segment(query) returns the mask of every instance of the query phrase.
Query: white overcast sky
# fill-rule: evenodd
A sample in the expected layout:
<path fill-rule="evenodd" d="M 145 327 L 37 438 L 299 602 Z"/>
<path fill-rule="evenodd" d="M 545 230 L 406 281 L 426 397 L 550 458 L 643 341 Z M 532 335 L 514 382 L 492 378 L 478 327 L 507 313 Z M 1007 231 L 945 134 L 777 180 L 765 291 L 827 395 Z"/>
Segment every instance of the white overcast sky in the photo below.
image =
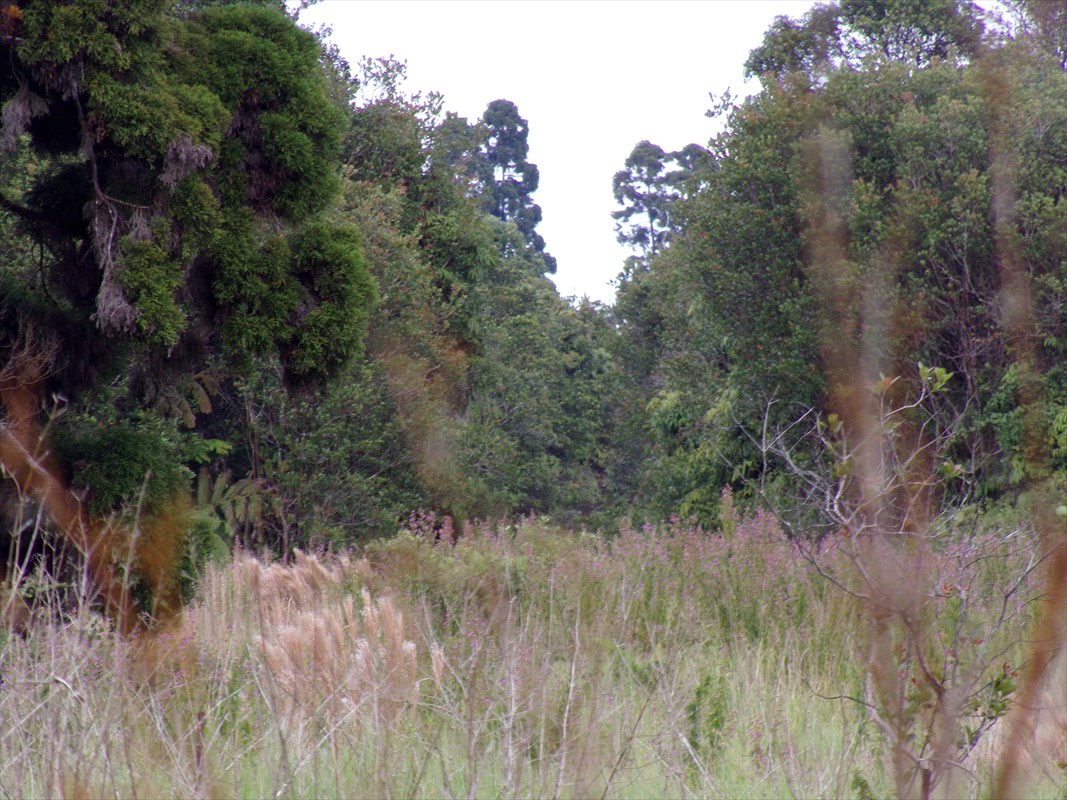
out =
<path fill-rule="evenodd" d="M 530 161 L 540 167 L 540 186 L 533 198 L 544 210 L 539 229 L 559 266 L 554 279 L 561 294 L 610 302 L 615 292 L 611 286 L 628 252 L 616 242 L 611 212 L 617 208 L 611 190 L 612 178 L 637 142 L 645 138 L 671 151 L 693 141 L 704 145 L 715 132 L 715 122 L 705 116 L 710 92 L 719 95 L 729 88 L 739 97 L 757 89 L 742 80 L 743 63 L 776 15 L 801 16 L 813 0 L 325 0 L 305 11 L 300 18 L 305 25 L 328 24 L 343 55 L 354 67 L 362 56 L 393 56 L 408 63 L 407 91 L 440 91 L 446 108 L 474 121 L 492 100 L 511 99 L 529 124 Z"/>

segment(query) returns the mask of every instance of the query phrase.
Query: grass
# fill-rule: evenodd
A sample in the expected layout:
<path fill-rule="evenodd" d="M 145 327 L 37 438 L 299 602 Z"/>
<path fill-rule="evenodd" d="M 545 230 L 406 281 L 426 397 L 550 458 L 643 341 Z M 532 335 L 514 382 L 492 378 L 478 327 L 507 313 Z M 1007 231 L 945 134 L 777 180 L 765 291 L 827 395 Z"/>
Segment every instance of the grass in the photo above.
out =
<path fill-rule="evenodd" d="M 38 612 L 28 635 L 0 634 L 0 797 L 544 797 L 649 798 L 884 797 L 894 792 L 887 745 L 864 705 L 863 610 L 813 569 L 767 515 L 755 515 L 712 534 L 682 524 L 623 532 L 614 539 L 566 533 L 538 521 L 474 528 L 455 545 L 435 543 L 429 527 L 376 543 L 357 557 L 300 554 L 285 566 L 240 553 L 231 564 L 209 568 L 194 603 L 162 630 L 135 639 L 119 638 L 95 612 Z M 988 596 L 974 596 L 971 627 L 995 629 L 997 581 L 1020 572 L 1034 545 L 1021 533 L 1011 554 L 970 564 L 972 584 L 992 587 Z M 1049 714 L 1030 771 L 1032 797 L 1064 797 L 1063 705 Z M 999 729 L 995 723 L 951 784 L 953 797 L 988 797 Z M 983 652 L 972 659 L 984 687 L 1003 664 L 1025 659 L 1026 602 L 1008 635 L 994 632 L 997 665 Z M 832 546 L 819 551 L 821 567 L 837 565 Z M 1027 584 L 1021 595 L 1032 599 L 1041 587 Z M 946 598 L 929 596 L 931 610 Z"/>

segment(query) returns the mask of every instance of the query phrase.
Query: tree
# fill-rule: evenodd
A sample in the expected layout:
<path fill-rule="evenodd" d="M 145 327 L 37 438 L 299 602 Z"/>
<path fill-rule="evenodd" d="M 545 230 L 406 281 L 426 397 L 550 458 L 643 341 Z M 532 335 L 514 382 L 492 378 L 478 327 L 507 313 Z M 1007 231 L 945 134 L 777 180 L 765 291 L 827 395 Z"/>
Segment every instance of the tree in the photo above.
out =
<path fill-rule="evenodd" d="M 956 0 L 842 0 L 840 7 L 842 21 L 855 36 L 851 43 L 861 55 L 871 55 L 890 61 L 909 62 L 921 66 L 933 59 L 948 60 L 953 49 L 961 59 L 977 54 L 983 30 L 980 20 L 981 11 L 974 3 Z"/>
<path fill-rule="evenodd" d="M 780 79 L 797 74 L 814 77 L 838 63 L 845 57 L 841 47 L 839 6 L 832 4 L 815 6 L 799 21 L 783 15 L 776 17 L 764 36 L 762 44 L 751 52 L 744 65 L 746 78 L 756 76 Z"/>
<path fill-rule="evenodd" d="M 420 183 L 427 156 L 427 143 L 435 136 L 436 121 L 442 109 L 442 97 L 436 93 L 407 95 L 401 87 L 406 77 L 406 63 L 392 58 L 365 58 L 359 62 L 358 90 L 352 100 L 342 157 L 349 168 L 351 179 L 371 181 L 383 187 L 404 187 Z"/>
<path fill-rule="evenodd" d="M 953 491 L 993 497 L 1019 490 L 1034 462 L 1024 455 L 1020 393 L 1028 382 L 1009 355 L 1014 346 L 1000 324 L 1004 283 L 993 224 L 991 76 L 1012 86 L 996 100 L 1010 126 L 1018 187 L 1011 213 L 1011 236 L 1018 236 L 1041 338 L 1040 394 L 1063 397 L 1061 316 L 1052 310 L 1062 302 L 1063 260 L 1050 232 L 1061 230 L 1063 153 L 1064 102 L 1045 88 L 1063 83 L 1055 49 L 1022 35 L 972 63 L 961 50 L 972 19 L 970 6 L 887 4 L 880 23 L 872 5 L 842 4 L 831 25 L 818 8 L 800 22 L 778 19 L 748 64 L 761 64 L 764 90 L 730 110 L 726 132 L 711 143 L 712 161 L 689 200 L 673 203 L 670 244 L 649 261 L 649 274 L 620 284 L 619 312 L 626 320 L 623 336 L 641 344 L 648 391 L 647 421 L 658 481 L 645 495 L 660 511 L 694 504 L 707 481 L 771 478 L 779 466 L 765 460 L 747 437 L 788 424 L 808 409 L 827 410 L 836 390 L 824 378 L 846 344 L 863 352 L 866 379 L 900 375 L 896 391 L 916 384 L 918 362 L 937 365 L 958 376 L 946 393 L 954 408 L 967 410 L 949 450 L 968 476 Z M 832 234 L 821 234 L 810 213 L 817 208 L 833 222 Z M 822 238 L 837 243 L 833 259 L 816 259 Z M 1045 409 L 1056 420 L 1063 406 L 1056 399 Z M 835 205 L 825 208 L 829 180 Z"/>
<path fill-rule="evenodd" d="M 764 90 L 730 110 L 725 133 L 711 143 L 715 164 L 693 196 L 671 211 L 681 222 L 646 271 L 619 286 L 623 323 L 653 362 L 649 370 L 645 425 L 649 444 L 637 504 L 650 517 L 679 512 L 712 521 L 715 490 L 730 482 L 785 521 L 796 544 L 823 577 L 853 597 L 866 625 L 863 659 L 869 680 L 857 703 L 885 735 L 898 795 L 928 797 L 941 790 L 997 716 L 1013 715 L 993 794 L 1018 795 L 1017 768 L 1034 730 L 1034 709 L 1063 645 L 1067 541 L 1054 511 L 1067 483 L 1067 450 L 1063 449 L 1065 335 L 1067 110 L 1062 58 L 1047 30 L 1031 17 L 1007 36 L 984 38 L 970 3 L 858 2 L 815 9 L 801 22 L 779 18 L 749 62 Z M 1004 612 L 964 652 L 958 646 L 973 609 L 1018 593 L 1035 561 L 994 588 L 966 576 L 974 564 L 1004 555 L 1030 536 L 1047 558 L 1041 610 L 1027 639 L 1030 653 L 1019 693 L 989 636 L 1013 634 Z M 982 540 L 984 511 L 1024 502 L 1024 532 L 998 525 Z M 930 563 L 954 550 L 960 578 L 935 577 Z M 822 548 L 831 548 L 846 569 L 829 567 Z"/>
<path fill-rule="evenodd" d="M 798 21 L 782 15 L 777 17 L 766 33 L 762 44 L 752 51 L 745 65 L 746 75 L 783 81 L 790 76 L 816 81 L 842 66 L 860 68 L 865 60 L 886 63 L 910 63 L 916 66 L 928 64 L 932 59 L 965 61 L 977 53 L 983 35 L 982 12 L 974 3 L 957 0 L 841 0 L 841 2 L 817 5 Z"/>
<path fill-rule="evenodd" d="M 543 256 L 546 272 L 555 273 L 556 260 L 545 251 L 545 241 L 535 229 L 542 219 L 541 209 L 531 198 L 539 183 L 539 172 L 536 165 L 528 162 L 528 122 L 519 115 L 517 106 L 510 101 L 501 99 L 490 102 L 481 119 L 485 129 L 481 147 L 482 157 L 475 167 L 483 188 L 482 207 L 498 219 L 514 222 L 527 242 L 527 246 Z"/>
<path fill-rule="evenodd" d="M 317 40 L 276 10 L 235 6 L 212 7 L 179 21 L 164 14 L 164 3 L 118 3 L 106 8 L 90 1 L 68 5 L 32 4 L 24 10 L 22 42 L 8 46 L 4 140 L 10 152 L 28 146 L 49 157 L 49 165 L 18 200 L 5 190 L 0 204 L 51 257 L 45 264 L 45 288 L 93 317 L 96 330 L 110 341 L 138 340 L 159 354 L 155 364 L 181 367 L 180 354 L 221 346 L 240 362 L 248 354 L 279 349 L 294 381 L 328 375 L 356 351 L 373 291 L 359 249 L 358 234 L 313 221 L 337 192 L 335 162 L 342 118 L 325 94 Z"/>
<path fill-rule="evenodd" d="M 589 519 L 608 498 L 611 488 L 604 486 L 602 456 L 606 433 L 605 395 L 602 377 L 607 368 L 607 353 L 598 340 L 597 324 L 605 321 L 574 308 L 560 298 L 551 282 L 537 270 L 538 255 L 521 247 L 522 235 L 512 223 L 495 223 L 502 259 L 476 290 L 481 310 L 481 348 L 472 362 L 472 383 L 463 442 L 464 456 L 483 514 L 550 513 L 565 524 Z"/>
<path fill-rule="evenodd" d="M 593 340 L 608 333 L 604 317 L 579 313 L 561 300 L 547 277 L 544 258 L 520 228 L 538 175 L 527 159 L 526 124 L 507 100 L 491 104 L 485 123 L 473 125 L 453 113 L 430 117 L 415 98 L 404 96 L 398 81 L 353 112 L 358 119 L 372 105 L 392 104 L 390 115 L 378 114 L 353 129 L 345 208 L 365 231 L 383 298 L 372 326 L 371 351 L 395 401 L 397 425 L 408 446 L 408 458 L 426 503 L 438 512 L 461 519 L 535 511 L 552 513 L 562 520 L 588 519 L 605 495 L 600 458 L 604 437 L 600 378 L 608 353 Z M 383 176 L 377 164 L 395 163 L 395 151 L 411 153 L 409 171 Z M 421 115 L 432 122 L 419 127 L 412 118 Z M 403 194 L 391 188 L 403 181 Z"/>
<path fill-rule="evenodd" d="M 642 263 L 646 266 L 649 260 L 663 250 L 672 231 L 677 229 L 677 222 L 672 226 L 671 216 L 678 201 L 692 194 L 701 185 L 703 172 L 713 166 L 709 152 L 699 145 L 690 144 L 678 152 L 667 153 L 659 146 L 645 140 L 636 145 L 625 162 L 625 169 L 616 172 L 613 178 L 613 191 L 616 201 L 623 207 L 611 214 L 617 220 L 616 233 L 620 243 L 640 250 Z"/>
<path fill-rule="evenodd" d="M 319 41 L 271 4 L 185 6 L 176 17 L 165 0 L 78 0 L 68 3 L 18 3 L 14 34 L 0 38 L 4 165 L 0 215 L 21 243 L 0 260 L 0 352 L 8 357 L 28 341 L 43 342 L 58 356 L 47 371 L 18 384 L 42 397 L 56 391 L 75 407 L 56 426 L 57 449 L 78 465 L 56 463 L 51 475 L 61 487 L 68 474 L 87 495 L 90 520 L 66 513 L 55 515 L 57 525 L 83 552 L 93 546 L 83 532 L 98 529 L 92 519 L 112 512 L 142 493 L 146 518 L 169 511 L 167 497 L 188 495 L 188 466 L 209 460 L 218 449 L 211 439 L 177 429 L 210 410 L 216 369 L 230 376 L 252 373 L 260 357 L 279 357 L 288 384 L 295 388 L 330 379 L 360 351 L 377 290 L 364 258 L 359 230 L 322 218 L 338 191 L 337 166 L 344 114 L 331 100 Z M 16 397 L 3 386 L 4 425 L 15 424 Z M 181 525 L 172 527 L 167 552 L 181 556 Z M 12 468 L 21 495 L 34 496 L 33 488 Z M 32 418 L 17 439 L 26 446 L 36 429 Z"/>
<path fill-rule="evenodd" d="M 1067 69 L 1067 10 L 1060 4 L 1043 2 L 1043 0 L 1006 0 L 1002 5 L 1008 12 L 1008 21 L 1000 21 L 1007 29 L 1008 36 L 1020 39 L 1035 49 L 1043 51 L 1056 60 L 1061 69 Z"/>
<path fill-rule="evenodd" d="M 642 256 L 646 261 L 663 249 L 669 228 L 669 205 L 677 197 L 670 192 L 666 181 L 667 161 L 668 156 L 662 148 L 646 140 L 637 144 L 625 161 L 625 169 L 617 172 L 613 179 L 613 190 L 616 201 L 624 207 L 611 215 L 617 220 L 616 231 L 619 242 L 641 250 Z"/>

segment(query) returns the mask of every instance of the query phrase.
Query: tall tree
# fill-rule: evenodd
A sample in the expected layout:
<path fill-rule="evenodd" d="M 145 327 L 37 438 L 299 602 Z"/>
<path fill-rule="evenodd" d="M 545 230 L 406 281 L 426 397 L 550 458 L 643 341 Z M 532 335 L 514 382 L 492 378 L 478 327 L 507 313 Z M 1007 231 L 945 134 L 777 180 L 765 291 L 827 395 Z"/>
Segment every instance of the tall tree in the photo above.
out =
<path fill-rule="evenodd" d="M 613 179 L 613 192 L 616 200 L 623 208 L 612 213 L 612 217 L 617 220 L 616 231 L 619 242 L 639 249 L 645 262 L 663 249 L 669 228 L 670 204 L 676 197 L 670 189 L 666 179 L 668 157 L 663 148 L 646 140 L 637 144 L 625 162 L 625 169 L 617 171 Z"/>
<path fill-rule="evenodd" d="M 18 244 L 0 253 L 0 420 L 4 470 L 22 493 L 50 506 L 56 523 L 92 561 L 91 517 L 109 514 L 140 495 L 143 524 L 188 500 L 189 468 L 223 453 L 229 446 L 190 430 L 210 408 L 222 375 L 234 378 L 255 373 L 258 358 L 278 359 L 291 388 L 330 380 L 362 350 L 369 315 L 377 295 L 358 229 L 323 218 L 338 193 L 339 147 L 345 117 L 323 72 L 326 59 L 319 41 L 273 4 L 186 4 L 176 11 L 168 0 L 74 0 L 62 4 L 29 0 L 6 6 L 12 30 L 0 39 L 0 97 L 2 101 L 0 222 Z M 71 404 L 56 426 L 50 484 L 18 460 L 50 391 Z M 152 544 L 163 554 L 147 573 L 176 570 L 187 528 L 175 523 Z M 54 500 L 68 478 L 84 500 L 65 505 Z"/>
<path fill-rule="evenodd" d="M 659 146 L 646 140 L 637 143 L 625 162 L 625 167 L 613 176 L 613 191 L 616 201 L 623 207 L 611 214 L 617 220 L 616 233 L 619 242 L 639 251 L 642 264 L 646 266 L 649 260 L 663 250 L 672 231 L 677 229 L 677 224 L 672 225 L 671 217 L 677 202 L 693 193 L 701 184 L 704 172 L 714 166 L 709 151 L 699 145 L 690 144 L 678 152 L 667 153 Z"/>
<path fill-rule="evenodd" d="M 958 0 L 843 0 L 839 2 L 816 5 L 799 20 L 778 16 L 767 31 L 761 45 L 752 51 L 744 67 L 748 76 L 773 76 L 778 80 L 800 76 L 816 81 L 845 64 L 859 69 L 866 59 L 884 63 L 897 62 L 922 66 L 932 60 L 954 58 L 964 62 L 978 52 L 984 28 L 981 9 L 975 3 Z"/>
<path fill-rule="evenodd" d="M 967 58 L 977 53 L 983 30 L 981 11 L 975 3 L 958 0 L 842 0 L 840 6 L 841 20 L 852 35 L 850 44 L 861 56 L 872 55 L 883 60 L 922 65 L 933 59 L 947 59 L 954 48 L 959 57 Z"/>
<path fill-rule="evenodd" d="M 484 136 L 481 147 L 482 158 L 476 168 L 483 187 L 483 207 L 498 219 L 514 222 L 531 248 L 543 256 L 547 273 L 555 273 L 556 260 L 545 251 L 545 239 L 535 230 L 542 218 L 542 210 L 531 198 L 539 184 L 539 171 L 536 165 L 529 162 L 528 125 L 513 102 L 501 99 L 490 103 L 483 115 Z"/>
<path fill-rule="evenodd" d="M 357 233 L 323 224 L 314 218 L 337 193 L 335 169 L 342 117 L 327 98 L 318 42 L 276 9 L 235 6 L 212 7 L 181 20 L 165 15 L 166 3 L 100 3 L 87 0 L 64 5 L 28 3 L 22 16 L 23 36 L 4 45 L 5 122 L 2 137 L 9 154 L 27 146 L 49 158 L 48 165 L 18 197 L 9 187 L 0 191 L 0 204 L 46 252 L 42 298 L 60 297 L 79 313 L 91 313 L 90 331 L 116 343 L 131 338 L 152 346 L 157 366 L 180 366 L 182 354 L 220 346 L 240 362 L 250 353 L 279 350 L 294 381 L 334 371 L 358 346 L 373 288 L 360 253 Z"/>

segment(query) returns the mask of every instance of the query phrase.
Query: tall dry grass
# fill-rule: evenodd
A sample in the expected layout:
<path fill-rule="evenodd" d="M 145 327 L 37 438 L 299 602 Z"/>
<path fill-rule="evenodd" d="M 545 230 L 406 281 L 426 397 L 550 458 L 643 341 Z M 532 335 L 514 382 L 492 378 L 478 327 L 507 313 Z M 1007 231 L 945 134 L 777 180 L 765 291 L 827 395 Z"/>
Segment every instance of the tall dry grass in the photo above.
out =
<path fill-rule="evenodd" d="M 455 546 L 433 542 L 433 529 L 415 530 L 368 548 L 363 558 L 299 554 L 287 565 L 245 555 L 208 571 L 196 600 L 168 629 L 146 637 L 117 637 L 104 619 L 90 612 L 36 622 L 32 636 L 4 634 L 0 646 L 0 794 L 5 796 L 188 797 L 813 797 L 884 796 L 894 789 L 884 741 L 861 705 L 867 675 L 855 655 L 865 647 L 863 620 L 856 607 L 806 563 L 770 516 L 737 514 L 728 502 L 722 530 L 712 534 L 684 524 L 625 531 L 615 538 L 565 533 L 533 520 L 512 526 L 472 526 Z M 962 563 L 947 551 L 936 561 L 944 582 L 966 578 L 965 586 L 991 586 L 1024 568 L 1035 551 L 1033 535 L 1019 530 L 1015 551 L 1003 558 Z M 1006 745 L 996 719 L 970 753 L 959 796 L 987 796 L 997 753 Z M 1053 765 L 1061 744 L 1050 734 L 1045 750 L 1033 752 L 1036 797 L 1059 797 L 1064 781 Z M 975 632 L 995 625 L 999 608 L 976 597 Z M 1007 635 L 999 652 L 1007 663 L 1021 664 L 1027 644 Z M 820 564 L 831 569 L 842 556 L 831 542 L 819 554 Z M 1032 605 L 1023 600 L 1018 625 L 1028 622 Z M 1002 663 L 981 678 L 993 685 Z"/>

